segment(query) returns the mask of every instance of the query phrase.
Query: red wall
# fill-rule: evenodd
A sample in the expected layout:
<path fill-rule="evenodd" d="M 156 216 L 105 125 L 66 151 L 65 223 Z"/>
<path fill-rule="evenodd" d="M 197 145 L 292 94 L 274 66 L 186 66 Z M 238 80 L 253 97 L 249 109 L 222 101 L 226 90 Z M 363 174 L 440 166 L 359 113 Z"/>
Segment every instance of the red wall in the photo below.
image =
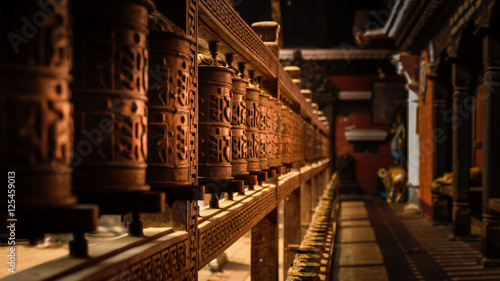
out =
<path fill-rule="evenodd" d="M 390 126 L 381 125 L 373 125 L 371 122 L 371 113 L 359 113 L 355 112 L 346 117 L 342 116 L 336 117 L 335 124 L 335 155 L 339 156 L 345 152 L 351 153 L 356 161 L 356 179 L 361 188 L 362 194 L 371 194 L 375 192 L 377 188 L 377 170 L 382 167 L 387 168 L 394 164 L 394 159 L 390 154 L 390 143 L 389 139 L 379 145 L 379 154 L 358 153 L 354 153 L 354 145 L 346 140 L 344 133 L 346 129 L 379 129 L 389 132 Z M 341 76 L 330 76 L 331 83 L 340 91 L 371 91 L 372 82 L 376 80 L 382 80 L 376 75 L 354 76 L 345 75 Z M 399 76 L 391 76 L 384 80 L 400 80 Z"/>
<path fill-rule="evenodd" d="M 376 191 L 377 183 L 377 170 L 382 167 L 387 168 L 394 164 L 394 159 L 390 154 L 390 144 L 389 139 L 379 145 L 379 154 L 359 153 L 354 153 L 354 145 L 346 140 L 344 133 L 347 126 L 350 129 L 380 129 L 389 132 L 389 126 L 375 126 L 371 124 L 371 113 L 352 113 L 347 117 L 337 117 L 335 127 L 335 143 L 336 155 L 340 156 L 341 153 L 347 152 L 354 156 L 356 163 L 356 179 L 361 188 L 361 192 L 364 194 L 371 194 Z"/>

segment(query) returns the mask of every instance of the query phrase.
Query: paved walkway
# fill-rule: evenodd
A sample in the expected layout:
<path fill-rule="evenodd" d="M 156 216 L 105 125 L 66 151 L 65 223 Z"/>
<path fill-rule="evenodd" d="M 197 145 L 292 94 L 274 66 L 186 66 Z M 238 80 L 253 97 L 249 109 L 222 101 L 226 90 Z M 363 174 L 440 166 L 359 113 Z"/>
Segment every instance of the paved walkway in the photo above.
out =
<path fill-rule="evenodd" d="M 479 240 L 469 241 L 449 241 L 450 234 L 449 226 L 435 226 L 420 216 L 403 214 L 403 204 L 389 204 L 377 199 L 368 198 L 342 202 L 339 223 L 340 229 L 336 247 L 336 273 L 333 280 L 344 281 L 382 281 L 389 280 L 399 281 L 414 280 L 437 281 L 482 280 L 500 280 L 500 268 L 484 268 L 477 263 L 480 257 L 479 248 L 480 244 Z"/>

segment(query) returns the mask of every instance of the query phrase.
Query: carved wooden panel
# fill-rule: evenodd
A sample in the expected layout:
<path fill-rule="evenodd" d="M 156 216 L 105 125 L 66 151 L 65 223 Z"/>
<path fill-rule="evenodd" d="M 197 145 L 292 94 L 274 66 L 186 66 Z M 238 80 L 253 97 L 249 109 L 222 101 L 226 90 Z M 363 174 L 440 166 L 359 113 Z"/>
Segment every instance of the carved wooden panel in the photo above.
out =
<path fill-rule="evenodd" d="M 245 96 L 246 94 L 247 81 L 241 78 L 233 77 L 232 82 L 232 91 L 233 95 L 232 100 L 232 120 L 231 124 L 232 140 L 232 175 L 239 175 L 248 174 L 247 167 L 247 140 L 246 131 L 247 113 Z"/>
<path fill-rule="evenodd" d="M 147 119 L 146 94 L 148 86 L 148 60 L 147 37 L 148 13 L 155 8 L 151 1 L 113 1 L 99 2 L 95 1 L 73 2 L 75 42 L 75 77 L 74 90 L 75 116 L 75 141 L 76 151 L 81 155 L 81 163 L 75 168 L 74 183 L 79 192 L 94 190 L 104 191 L 131 190 L 146 190 L 150 188 L 145 183 L 145 177 L 147 150 Z"/>
<path fill-rule="evenodd" d="M 0 5 L 0 27 L 3 43 L 0 47 L 0 81 L 2 88 L 0 95 L 0 107 L 1 111 L 0 124 L 0 159 L 2 171 L 14 171 L 15 180 L 17 205 L 19 210 L 36 209 L 69 205 L 76 202 L 76 198 L 71 195 L 71 173 L 70 164 L 73 152 L 73 128 L 72 105 L 69 100 L 71 96 L 69 85 L 71 78 L 69 74 L 72 66 L 72 35 L 67 1 L 48 0 L 45 4 L 59 7 L 52 17 L 46 17 L 43 23 L 36 30 L 28 28 L 21 19 L 34 19 L 40 12 L 38 1 L 3 1 Z"/>
<path fill-rule="evenodd" d="M 150 37 L 150 76 L 148 96 L 149 100 L 149 125 L 148 148 L 149 153 L 147 175 L 147 182 L 152 185 L 185 186 L 193 184 L 195 179 L 191 170 L 190 144 L 192 99 L 190 98 L 191 90 L 191 77 L 193 61 L 189 51 L 193 41 L 189 36 L 159 31 L 152 31 Z"/>
<path fill-rule="evenodd" d="M 231 92 L 233 71 L 227 68 L 208 66 L 199 66 L 199 120 L 199 147 L 200 151 L 199 164 L 199 177 L 216 180 L 226 180 L 231 179 L 232 168 L 230 163 L 232 158 L 231 146 L 232 142 L 231 137 L 232 101 Z"/>
<path fill-rule="evenodd" d="M 147 257 L 137 256 L 131 259 L 126 263 L 115 266 L 108 275 L 109 276 L 100 280 L 110 281 L 131 280 L 158 281 L 183 280 L 183 279 L 194 280 L 187 261 L 188 250 L 189 244 L 187 238 L 181 241 L 168 246 L 168 242 L 164 245 L 163 249 L 159 249 L 155 252 L 147 253 Z"/>
<path fill-rule="evenodd" d="M 203 18 L 206 24 L 219 27 L 221 28 L 212 29 L 222 37 L 231 37 L 231 40 L 235 41 L 234 47 L 243 49 L 242 55 L 247 56 L 252 59 L 261 70 L 268 73 L 271 77 L 277 77 L 276 68 L 279 64 L 279 60 L 254 32 L 251 28 L 238 14 L 231 6 L 231 4 L 224 0 L 200 0 L 201 8 L 206 14 L 199 14 Z"/>
<path fill-rule="evenodd" d="M 200 226 L 200 241 L 199 264 L 199 270 L 207 264 L 219 254 L 226 249 L 261 219 L 270 211 L 275 207 L 276 201 L 276 190 L 272 189 L 264 192 L 247 204 L 244 207 L 232 212 L 228 215 L 210 222 L 209 224 Z"/>

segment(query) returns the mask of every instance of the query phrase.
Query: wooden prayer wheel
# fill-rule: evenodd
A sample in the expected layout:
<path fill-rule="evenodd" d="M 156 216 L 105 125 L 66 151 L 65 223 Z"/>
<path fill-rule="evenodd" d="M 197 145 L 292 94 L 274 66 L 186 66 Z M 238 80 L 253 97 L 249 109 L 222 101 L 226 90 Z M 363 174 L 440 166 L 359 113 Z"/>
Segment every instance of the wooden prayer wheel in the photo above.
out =
<path fill-rule="evenodd" d="M 269 167 L 277 167 L 276 158 L 276 146 L 274 140 L 275 133 L 277 129 L 277 119 L 275 113 L 277 99 L 271 96 L 269 98 L 267 119 L 268 123 L 267 129 L 267 145 L 268 151 L 267 155 Z"/>
<path fill-rule="evenodd" d="M 231 143 L 232 100 L 231 94 L 233 70 L 226 68 L 215 66 L 207 66 L 201 65 L 198 67 L 199 101 L 199 178 L 205 180 L 228 180 L 233 179 L 231 162 L 232 158 Z"/>
<path fill-rule="evenodd" d="M 80 193 L 100 193 L 149 190 L 149 186 L 145 184 L 146 176 L 147 138 L 147 99 L 146 95 L 148 87 L 148 13 L 154 10 L 154 2 L 147 0 L 120 0 L 104 1 L 73 1 L 75 45 L 74 51 L 75 61 L 74 73 L 76 77 L 74 87 L 75 121 L 75 159 L 74 188 Z"/>
<path fill-rule="evenodd" d="M 195 43 L 192 38 L 186 35 L 159 31 L 152 31 L 149 37 L 150 45 L 150 72 L 148 97 L 149 101 L 148 136 L 148 165 L 146 177 L 147 183 L 153 187 L 170 186 L 188 186 L 194 184 L 195 172 L 191 168 L 193 159 L 191 159 L 189 151 L 190 126 L 192 102 L 190 98 L 191 73 L 193 62 L 190 52 L 190 46 Z"/>
<path fill-rule="evenodd" d="M 70 83 L 72 79 L 70 72 L 73 64 L 71 23 L 67 1 L 47 0 L 45 4 L 59 7 L 52 17 L 46 17 L 44 24 L 39 26 L 36 31 L 32 29 L 28 40 L 10 44 L 0 44 L 0 82 L 2 89 L 0 96 L 1 115 L 0 120 L 0 154 L 2 174 L 8 178 L 9 191 L 15 188 L 16 216 L 22 211 L 35 211 L 72 205 L 78 200 L 71 194 L 71 162 L 73 151 L 73 122 Z M 33 0 L 5 1 L 0 4 L 0 33 L 5 43 L 12 35 L 22 36 L 21 30 L 26 30 L 21 18 L 33 19 L 35 14 L 40 11 L 39 1 Z M 4 189 L 7 197 L 7 182 Z"/>
<path fill-rule="evenodd" d="M 260 117 L 259 100 L 259 96 L 260 90 L 253 85 L 250 84 L 246 90 L 246 103 L 247 117 L 246 121 L 247 151 L 247 170 L 250 172 L 260 172 L 259 163 L 259 121 Z"/>
<path fill-rule="evenodd" d="M 276 99 L 273 105 L 273 115 L 271 123 L 272 131 L 273 134 L 272 145 L 274 153 L 274 161 L 269 165 L 272 167 L 276 167 L 282 165 L 282 158 L 281 154 L 282 148 L 281 149 L 282 143 L 281 145 L 282 117 L 281 119 L 282 111 L 282 103 Z"/>
<path fill-rule="evenodd" d="M 269 158 L 268 160 L 270 149 L 269 132 L 270 122 L 269 105 L 269 101 L 270 95 L 261 90 L 259 94 L 259 106 L 260 110 L 259 127 L 259 168 L 262 170 L 269 168 Z"/>
<path fill-rule="evenodd" d="M 306 132 L 305 143 L 306 141 L 305 148 L 305 158 L 307 162 L 312 162 L 314 159 L 313 154 L 314 150 L 314 146 L 313 139 L 314 129 L 312 125 L 308 124 L 306 126 Z"/>
<path fill-rule="evenodd" d="M 299 120 L 298 115 L 294 112 L 292 112 L 291 117 L 292 115 L 291 121 L 292 127 L 291 125 L 292 131 L 292 162 L 297 162 L 299 159 L 299 131 L 298 133 L 299 127 Z"/>
<path fill-rule="evenodd" d="M 281 136 L 282 144 L 282 164 L 289 164 L 293 162 L 292 155 L 292 119 L 291 121 L 292 115 L 292 110 L 289 108 L 284 106 L 282 109 L 282 132 Z"/>
<path fill-rule="evenodd" d="M 231 121 L 232 145 L 232 159 L 231 163 L 232 167 L 232 176 L 248 174 L 247 165 L 247 134 L 246 130 L 247 116 L 246 100 L 245 99 L 248 82 L 244 79 L 236 77 L 232 77 L 232 117 Z"/>

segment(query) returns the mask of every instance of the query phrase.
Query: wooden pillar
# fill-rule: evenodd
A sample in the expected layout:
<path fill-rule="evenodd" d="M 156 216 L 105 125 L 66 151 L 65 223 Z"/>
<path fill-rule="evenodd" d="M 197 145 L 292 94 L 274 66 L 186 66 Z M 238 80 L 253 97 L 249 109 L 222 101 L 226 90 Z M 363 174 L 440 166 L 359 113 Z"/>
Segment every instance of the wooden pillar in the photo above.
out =
<path fill-rule="evenodd" d="M 448 144 L 445 137 L 447 133 L 445 114 L 446 110 L 446 98 L 448 95 L 448 81 L 439 76 L 432 77 L 434 98 L 433 96 L 433 125 L 434 139 L 433 144 L 434 148 L 433 159 L 433 179 L 443 176 L 445 173 L 450 171 L 448 167 L 447 159 L 449 159 Z"/>
<path fill-rule="evenodd" d="M 301 237 L 302 239 L 305 235 L 311 221 L 312 215 L 311 211 L 312 207 L 312 190 L 311 185 L 312 181 L 310 180 L 301 185 L 300 189 L 301 197 L 300 196 L 301 202 L 301 215 L 300 220 L 301 218 Z"/>
<path fill-rule="evenodd" d="M 500 245 L 499 241 L 500 233 L 500 217 L 490 209 L 489 203 L 492 198 L 500 198 L 500 156 L 500 95 L 500 36 L 494 36 L 488 35 L 483 38 L 484 87 L 484 104 L 483 127 L 483 212 L 482 243 L 483 265 L 500 264 Z"/>
<path fill-rule="evenodd" d="M 258 223 L 252 228 L 251 237 L 251 280 L 258 281 L 274 281 L 278 280 L 278 270 L 279 266 L 278 253 L 278 247 L 279 243 L 278 234 L 278 208 L 275 208 Z"/>
<path fill-rule="evenodd" d="M 467 64 L 460 62 L 455 62 L 452 67 L 453 97 L 453 171 L 453 220 L 452 227 L 454 236 L 470 236 L 471 212 L 469 201 L 469 193 L 470 189 L 469 182 L 469 174 L 471 159 L 471 104 L 466 104 L 471 101 L 470 92 L 470 68 Z"/>
<path fill-rule="evenodd" d="M 285 198 L 284 203 L 284 247 L 283 275 L 285 279 L 289 268 L 293 262 L 296 253 L 295 249 L 288 247 L 292 244 L 299 245 L 302 239 L 301 232 L 296 230 L 300 229 L 301 215 L 300 211 L 301 205 L 301 190 L 299 187 Z"/>
<path fill-rule="evenodd" d="M 448 81 L 442 77 L 436 76 L 432 77 L 434 95 L 433 104 L 433 179 L 443 176 L 445 173 L 450 171 L 447 160 L 450 158 L 448 147 L 449 142 L 446 141 L 447 132 L 445 115 L 446 111 L 446 99 L 448 92 Z M 449 222 L 451 217 L 449 205 L 450 203 L 450 198 L 434 192 L 433 197 L 433 219 L 435 223 L 445 222 Z"/>

